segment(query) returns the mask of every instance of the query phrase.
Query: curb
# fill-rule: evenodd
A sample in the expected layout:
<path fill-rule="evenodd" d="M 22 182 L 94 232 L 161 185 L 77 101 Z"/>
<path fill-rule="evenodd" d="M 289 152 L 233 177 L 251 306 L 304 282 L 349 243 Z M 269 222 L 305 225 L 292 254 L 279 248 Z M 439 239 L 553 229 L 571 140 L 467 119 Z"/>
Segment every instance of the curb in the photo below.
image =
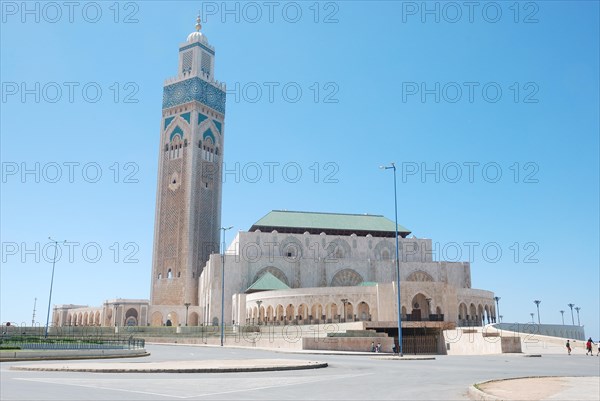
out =
<path fill-rule="evenodd" d="M 491 380 L 489 381 L 483 382 L 473 385 L 468 388 L 468 392 L 469 398 L 473 400 L 484 401 L 499 401 L 503 400 L 503 399 L 484 392 L 476 387 L 477 385 L 497 381 L 499 380 Z"/>
<path fill-rule="evenodd" d="M 93 353 L 87 353 L 83 352 L 80 354 L 74 353 L 71 355 L 54 351 L 45 351 L 49 353 L 45 355 L 39 355 L 40 351 L 34 352 L 38 355 L 28 357 L 22 351 L 19 356 L 18 351 L 14 353 L 12 357 L 6 357 L 4 356 L 0 357 L 0 362 L 36 361 L 65 360 L 103 359 L 111 359 L 130 358 L 145 357 L 151 355 L 150 353 L 145 350 L 141 351 L 136 351 L 132 352 L 108 354 L 100 353 L 97 354 Z"/>
<path fill-rule="evenodd" d="M 468 394 L 470 399 L 482 401 L 502 401 L 506 398 L 499 397 L 485 392 L 477 388 L 477 386 L 495 382 L 499 382 L 522 379 L 533 379 L 556 378 L 561 378 L 566 376 L 524 376 L 520 377 L 512 377 L 500 379 L 494 379 L 481 382 L 471 385 L 468 389 Z M 570 376 L 573 377 L 587 377 L 585 376 Z"/>
<path fill-rule="evenodd" d="M 157 369 L 153 368 L 146 369 L 142 368 L 125 369 L 113 368 L 51 368 L 39 367 L 13 366 L 9 370 L 28 371 L 43 371 L 76 372 L 99 373 L 230 373 L 253 372 L 282 371 L 315 369 L 328 367 L 327 363 L 316 362 L 302 365 L 288 366 L 243 367 L 219 368 L 176 368 L 172 369 L 162 368 Z"/>
<path fill-rule="evenodd" d="M 432 356 L 422 357 L 408 357 L 388 356 L 385 356 L 381 357 L 372 357 L 371 359 L 382 360 L 386 360 L 407 361 L 413 361 L 432 360 L 436 360 L 436 358 Z"/>

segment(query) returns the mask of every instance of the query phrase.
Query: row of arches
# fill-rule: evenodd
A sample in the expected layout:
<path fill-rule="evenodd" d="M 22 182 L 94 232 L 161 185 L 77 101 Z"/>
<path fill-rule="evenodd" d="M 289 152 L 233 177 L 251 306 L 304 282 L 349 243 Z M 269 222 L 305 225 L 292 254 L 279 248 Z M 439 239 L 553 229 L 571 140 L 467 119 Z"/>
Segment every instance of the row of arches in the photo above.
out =
<path fill-rule="evenodd" d="M 168 160 L 177 159 L 183 156 L 183 149 L 189 145 L 187 139 L 182 138 L 184 132 L 177 126 L 171 135 L 169 143 L 166 143 L 163 150 L 168 153 Z M 201 156 L 202 160 L 213 162 L 218 161 L 218 157 L 220 153 L 219 146 L 214 142 L 216 141 L 211 129 L 209 128 L 205 133 L 203 139 L 198 141 L 198 148 L 201 149 Z"/>
<path fill-rule="evenodd" d="M 303 244 L 299 238 L 294 236 L 288 236 L 274 244 L 269 243 L 269 250 L 265 249 L 259 250 L 264 254 L 269 254 L 269 256 L 278 256 L 294 260 L 295 261 L 301 258 L 311 258 L 320 257 L 327 261 L 333 261 L 341 259 L 351 259 L 356 256 L 356 252 L 360 252 L 360 257 L 365 258 L 362 254 L 363 250 L 355 251 L 357 242 L 357 237 L 355 233 L 349 237 L 354 237 L 351 241 L 341 238 L 332 239 L 329 243 L 323 243 L 321 247 L 315 247 L 316 243 L 308 243 Z M 427 242 L 414 240 L 414 241 L 403 239 L 399 245 L 398 256 L 401 261 L 415 261 L 422 260 L 425 254 L 432 251 L 427 249 Z M 396 248 L 393 240 L 381 239 L 375 243 L 373 247 L 369 243 L 369 250 L 366 258 L 375 261 L 393 261 L 396 257 Z M 277 233 L 276 229 L 271 233 Z M 259 244 L 258 239 L 256 244 Z"/>
<path fill-rule="evenodd" d="M 84 311 L 69 313 L 67 315 L 65 324 L 68 326 L 109 326 L 118 325 L 137 326 L 139 323 L 139 316 L 136 308 L 128 308 L 123 319 L 119 319 L 121 320 L 116 322 L 113 318 L 113 310 L 109 309 L 107 310 L 103 320 L 103 314 L 100 310 L 94 311 Z"/>
<path fill-rule="evenodd" d="M 464 302 L 460 302 L 458 310 L 458 323 L 462 326 L 479 326 L 496 322 L 496 312 L 494 306 L 486 304 L 485 305 L 472 303 L 468 305 Z"/>
<path fill-rule="evenodd" d="M 347 268 L 343 268 L 334 274 L 330 282 L 330 287 L 351 286 L 355 286 L 359 285 L 365 281 L 362 275 L 353 269 Z M 280 269 L 274 266 L 268 266 L 258 271 L 254 276 L 253 283 L 260 279 L 266 272 L 270 273 L 287 285 L 290 286 L 290 282 L 286 274 Z M 404 281 L 415 282 L 433 282 L 434 280 L 432 276 L 426 272 L 422 271 L 415 271 L 408 275 Z"/>
<path fill-rule="evenodd" d="M 247 307 L 246 312 L 246 324 L 309 324 L 351 321 L 366 321 L 371 320 L 371 309 L 368 303 L 364 301 L 353 303 L 352 301 L 338 302 L 332 302 L 324 305 L 320 303 L 315 303 L 310 305 L 306 303 L 302 303 L 297 306 L 291 303 L 286 305 L 280 304 L 263 306 L 259 300 L 256 306 Z"/>
<path fill-rule="evenodd" d="M 66 326 L 101 326 L 102 324 L 101 315 L 101 311 L 92 311 L 90 312 L 68 313 L 66 320 Z"/>
<path fill-rule="evenodd" d="M 246 306 L 245 319 L 245 324 L 307 324 L 352 321 L 368 321 L 379 318 L 373 315 L 372 307 L 366 299 L 342 298 L 338 301 L 330 302 L 320 302 L 308 303 L 303 301 L 299 303 L 272 303 L 267 300 L 248 301 Z M 432 305 L 432 299 L 419 292 L 412 299 L 409 305 L 403 305 L 401 309 L 402 319 L 406 321 L 444 321 L 444 315 L 441 305 Z"/>

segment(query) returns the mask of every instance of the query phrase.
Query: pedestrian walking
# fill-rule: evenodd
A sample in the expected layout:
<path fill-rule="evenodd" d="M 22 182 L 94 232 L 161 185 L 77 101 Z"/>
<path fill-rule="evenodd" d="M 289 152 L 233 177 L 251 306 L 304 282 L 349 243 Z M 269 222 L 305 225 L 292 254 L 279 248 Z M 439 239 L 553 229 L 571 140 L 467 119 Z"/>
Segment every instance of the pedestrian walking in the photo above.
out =
<path fill-rule="evenodd" d="M 593 356 L 593 352 L 592 345 L 593 343 L 591 337 L 590 337 L 587 342 L 586 345 L 586 355 L 588 355 L 588 352 L 590 356 Z"/>
<path fill-rule="evenodd" d="M 567 339 L 566 346 L 568 353 L 568 355 L 571 355 L 571 350 L 570 341 L 568 340 Z"/>

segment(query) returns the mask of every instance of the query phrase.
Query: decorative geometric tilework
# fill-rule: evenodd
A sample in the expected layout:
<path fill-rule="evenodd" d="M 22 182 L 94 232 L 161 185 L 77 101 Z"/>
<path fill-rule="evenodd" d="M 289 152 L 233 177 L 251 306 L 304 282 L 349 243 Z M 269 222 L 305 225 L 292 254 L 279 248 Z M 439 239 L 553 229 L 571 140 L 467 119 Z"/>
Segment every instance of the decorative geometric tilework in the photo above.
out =
<path fill-rule="evenodd" d="M 208 53 L 204 52 L 202 52 L 201 67 L 201 71 L 202 71 L 207 74 L 209 74 L 211 69 L 210 70 L 211 62 L 211 57 Z"/>
<path fill-rule="evenodd" d="M 215 120 L 213 120 L 213 122 L 215 126 L 219 132 L 221 135 L 222 133 L 222 125 L 219 121 Z"/>
<path fill-rule="evenodd" d="M 207 119 L 209 117 L 202 115 L 204 114 L 198 113 L 198 125 L 200 125 L 203 121 Z"/>
<path fill-rule="evenodd" d="M 356 286 L 364 281 L 361 275 L 352 269 L 343 269 L 338 272 L 333 276 L 331 284 L 332 287 L 347 286 Z"/>
<path fill-rule="evenodd" d="M 181 117 L 186 121 L 187 121 L 188 124 L 190 124 L 190 112 L 182 114 L 181 113 Z"/>
<path fill-rule="evenodd" d="M 192 51 L 188 51 L 183 54 L 182 65 L 182 72 L 187 72 L 191 71 L 192 67 Z"/>
<path fill-rule="evenodd" d="M 213 142 L 213 143 L 217 144 L 216 143 L 215 137 L 210 128 L 208 130 L 204 132 L 203 137 L 204 141 L 207 137 L 211 137 Z"/>
<path fill-rule="evenodd" d="M 174 137 L 174 136 L 179 135 L 182 139 L 184 135 L 184 134 L 183 130 L 178 126 L 176 126 L 174 130 L 172 132 L 170 136 L 170 140 L 172 141 Z"/>
<path fill-rule="evenodd" d="M 201 48 L 209 53 L 214 56 L 215 54 L 214 50 L 213 50 L 202 44 L 198 42 L 185 46 L 180 48 L 179 51 L 181 52 L 197 46 Z"/>
<path fill-rule="evenodd" d="M 176 117 L 169 117 L 164 120 L 164 126 L 163 130 L 165 130 L 168 126 L 174 119 Z"/>
<path fill-rule="evenodd" d="M 163 96 L 163 109 L 183 104 L 194 100 L 198 101 L 220 113 L 225 113 L 225 107 L 226 93 L 198 77 L 192 77 L 192 78 L 169 85 L 164 87 Z"/>

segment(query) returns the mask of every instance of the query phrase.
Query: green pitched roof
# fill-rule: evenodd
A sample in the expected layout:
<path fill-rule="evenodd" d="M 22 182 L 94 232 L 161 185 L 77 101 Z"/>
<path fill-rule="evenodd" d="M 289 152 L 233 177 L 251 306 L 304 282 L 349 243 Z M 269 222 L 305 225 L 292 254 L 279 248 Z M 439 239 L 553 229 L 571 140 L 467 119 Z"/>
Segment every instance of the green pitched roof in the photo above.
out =
<path fill-rule="evenodd" d="M 378 233 L 390 233 L 395 234 L 393 221 L 381 215 L 329 213 L 307 212 L 274 210 L 270 212 L 254 224 L 249 230 L 252 231 L 259 229 L 276 230 L 284 232 L 302 232 L 307 231 L 311 233 L 317 233 L 324 232 L 327 234 L 335 234 L 341 232 L 362 234 L 371 233 L 375 236 Z M 398 231 L 403 237 L 411 233 L 409 230 L 399 224 L 397 227 Z"/>
<path fill-rule="evenodd" d="M 269 272 L 266 272 L 249 287 L 245 292 L 249 293 L 261 291 L 276 290 L 283 290 L 291 288 Z"/>

